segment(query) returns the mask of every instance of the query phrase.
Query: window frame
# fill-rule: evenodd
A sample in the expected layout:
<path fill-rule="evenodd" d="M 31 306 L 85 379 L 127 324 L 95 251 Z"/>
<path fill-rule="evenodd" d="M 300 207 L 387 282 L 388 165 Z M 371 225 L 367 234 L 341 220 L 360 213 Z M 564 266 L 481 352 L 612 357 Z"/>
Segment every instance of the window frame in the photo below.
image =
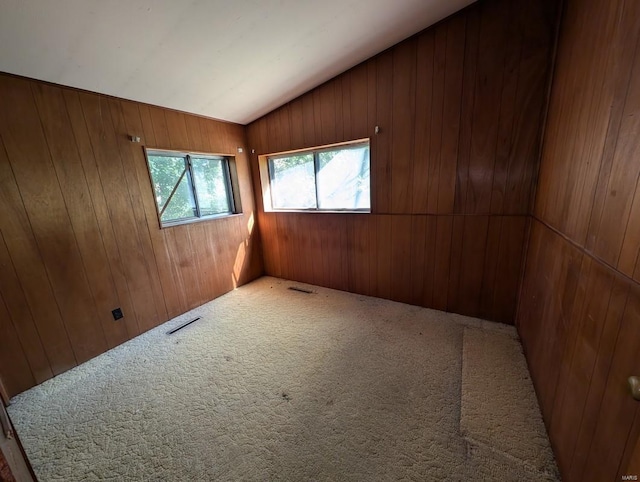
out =
<path fill-rule="evenodd" d="M 235 157 L 227 154 L 220 154 L 152 148 L 144 148 L 148 174 L 160 229 L 189 224 L 239 215 L 242 213 L 235 164 Z M 194 199 L 195 208 L 197 214 L 194 216 L 167 221 L 162 220 L 163 211 L 158 204 L 157 196 L 150 164 L 149 156 L 155 156 L 162 157 L 178 157 L 183 158 L 185 165 L 185 175 L 187 176 L 188 184 Z M 202 216 L 196 184 L 193 173 L 192 159 L 208 159 L 222 161 L 222 165 L 227 201 L 231 211 Z M 174 189 L 180 184 L 178 182 Z M 168 206 L 166 202 L 164 209 Z"/>
<path fill-rule="evenodd" d="M 342 209 L 338 208 L 326 209 L 320 208 L 318 189 L 319 157 L 320 153 L 329 151 L 353 149 L 361 148 L 365 146 L 369 148 L 369 172 L 371 172 L 371 147 L 370 138 L 364 138 L 355 140 L 320 146 L 308 148 L 286 151 L 259 156 L 259 161 L 261 184 L 263 196 L 263 207 L 265 212 L 299 212 L 322 213 L 371 213 L 371 207 L 358 209 L 346 208 Z M 306 154 L 311 154 L 313 158 L 314 168 L 314 186 L 316 203 L 316 207 L 306 208 L 275 208 L 273 205 L 273 194 L 271 188 L 271 183 L 275 176 L 272 167 L 271 160 L 285 158 L 295 155 L 303 155 Z M 369 191 L 371 194 L 371 178 L 369 175 Z"/>

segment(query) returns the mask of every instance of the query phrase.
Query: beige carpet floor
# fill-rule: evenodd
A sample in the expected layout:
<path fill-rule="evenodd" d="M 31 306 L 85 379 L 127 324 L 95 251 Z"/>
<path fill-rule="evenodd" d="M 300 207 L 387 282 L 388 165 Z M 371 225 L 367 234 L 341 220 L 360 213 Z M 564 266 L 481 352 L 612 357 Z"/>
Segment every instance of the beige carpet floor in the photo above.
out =
<path fill-rule="evenodd" d="M 196 309 L 14 398 L 9 411 L 40 481 L 108 480 L 223 481 L 258 480 L 360 480 L 475 480 L 524 481 L 557 480 L 557 471 L 515 330 L 507 326 L 373 298 L 316 287 L 310 295 L 286 289 L 303 284 L 265 277 Z M 203 319 L 169 337 L 165 332 L 196 315 Z"/>

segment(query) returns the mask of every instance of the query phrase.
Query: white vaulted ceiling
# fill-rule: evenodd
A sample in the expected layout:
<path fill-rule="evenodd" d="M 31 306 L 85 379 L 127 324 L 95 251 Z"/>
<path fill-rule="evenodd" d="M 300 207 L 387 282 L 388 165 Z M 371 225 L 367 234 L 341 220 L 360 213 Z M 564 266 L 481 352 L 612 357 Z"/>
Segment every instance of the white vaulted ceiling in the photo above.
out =
<path fill-rule="evenodd" d="M 0 0 L 0 71 L 6 72 L 235 122 L 246 124 L 353 66 L 473 2 L 468 0 L 183 0 Z"/>

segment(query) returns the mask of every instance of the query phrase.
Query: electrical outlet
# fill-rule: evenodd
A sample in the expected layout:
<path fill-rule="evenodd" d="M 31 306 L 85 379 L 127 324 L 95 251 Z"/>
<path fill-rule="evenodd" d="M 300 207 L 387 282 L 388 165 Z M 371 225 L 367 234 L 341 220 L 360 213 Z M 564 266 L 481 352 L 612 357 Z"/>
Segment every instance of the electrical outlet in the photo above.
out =
<path fill-rule="evenodd" d="M 114 320 L 118 320 L 122 318 L 124 316 L 121 308 L 117 308 L 113 310 L 112 309 L 112 313 Z"/>

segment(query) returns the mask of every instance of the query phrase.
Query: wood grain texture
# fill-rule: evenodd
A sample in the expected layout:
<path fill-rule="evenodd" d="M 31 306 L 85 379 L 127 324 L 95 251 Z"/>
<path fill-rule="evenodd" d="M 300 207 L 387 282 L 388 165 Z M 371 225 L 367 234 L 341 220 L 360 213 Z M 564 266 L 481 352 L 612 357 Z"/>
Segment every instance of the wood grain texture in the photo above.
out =
<path fill-rule="evenodd" d="M 563 481 L 621 480 L 628 467 L 638 467 L 632 462 L 639 434 L 638 406 L 626 389 L 626 377 L 639 373 L 637 349 L 640 338 L 640 302 L 638 256 L 640 249 L 640 219 L 638 187 L 640 176 L 640 53 L 637 48 L 640 35 L 640 4 L 636 2 L 593 0 L 566 0 L 560 31 L 533 218 L 517 323 Z"/>
<path fill-rule="evenodd" d="M 310 282 L 337 289 L 465 314 L 472 316 L 481 310 L 486 318 L 507 323 L 512 322 L 516 304 L 516 294 L 513 287 L 518 285 L 527 220 L 525 216 L 492 217 L 483 216 L 392 215 L 279 213 L 267 213 L 267 217 L 277 218 L 277 223 L 269 228 L 275 230 L 262 238 L 265 253 L 278 251 L 278 257 L 271 257 L 266 269 L 278 269 L 282 277 L 295 281 Z M 490 228 L 498 221 L 502 229 L 494 230 L 496 247 L 486 258 L 485 240 L 489 239 Z M 451 246 L 458 246 L 460 251 L 454 254 Z"/>
<path fill-rule="evenodd" d="M 255 235 L 257 227 L 247 155 L 236 153 L 236 147 L 246 146 L 245 127 L 2 74 L 0 78 L 0 268 L 0 374 L 10 397 L 172 318 L 262 274 L 260 249 Z M 159 227 L 143 146 L 201 151 L 235 155 L 243 215 L 163 229 Z M 121 306 L 125 315 L 122 321 L 114 322 L 110 310 Z M 130 134 L 140 135 L 142 142 L 136 145 L 127 139 Z"/>
<path fill-rule="evenodd" d="M 371 145 L 371 215 L 334 214 L 265 213 L 258 195 L 258 211 L 266 273 L 332 287 L 505 322 L 513 323 L 533 186 L 538 168 L 537 156 L 558 11 L 557 1 L 482 0 L 348 71 L 247 126 L 255 192 L 262 194 L 257 169 L 259 155 L 369 137 Z M 309 257 L 314 268 L 308 271 L 292 258 Z M 308 240 L 298 231 L 300 226 L 307 226 Z M 337 271 L 332 263 L 344 263 Z"/>

